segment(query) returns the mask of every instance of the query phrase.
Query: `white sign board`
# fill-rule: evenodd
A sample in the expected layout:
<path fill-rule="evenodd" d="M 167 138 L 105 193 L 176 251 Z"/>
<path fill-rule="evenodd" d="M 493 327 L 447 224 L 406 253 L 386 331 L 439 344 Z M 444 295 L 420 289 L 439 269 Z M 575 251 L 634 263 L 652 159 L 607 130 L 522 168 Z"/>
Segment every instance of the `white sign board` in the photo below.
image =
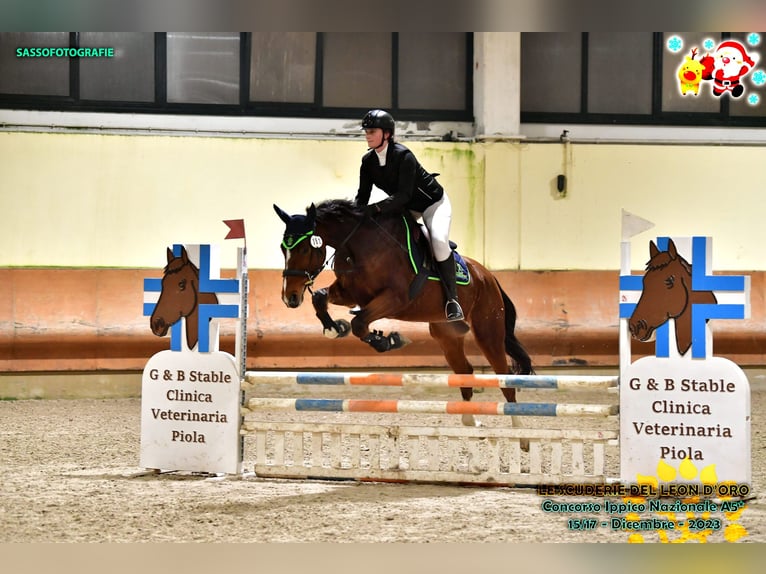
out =
<path fill-rule="evenodd" d="M 141 442 L 140 466 L 147 468 L 233 474 L 239 473 L 239 428 L 240 382 L 235 359 L 232 355 L 222 352 L 200 353 L 163 351 L 151 357 L 145 368 L 142 381 Z"/>
<path fill-rule="evenodd" d="M 654 475 L 661 460 L 677 470 L 684 459 L 689 459 L 697 473 L 678 474 L 673 482 L 732 482 L 749 484 L 751 479 L 750 426 L 750 389 L 746 376 L 736 364 L 724 358 L 711 357 L 703 361 L 686 361 L 669 358 L 645 357 L 631 364 L 621 376 L 620 392 L 621 396 L 620 430 L 621 442 L 621 473 L 623 482 L 636 482 L 638 475 Z"/>

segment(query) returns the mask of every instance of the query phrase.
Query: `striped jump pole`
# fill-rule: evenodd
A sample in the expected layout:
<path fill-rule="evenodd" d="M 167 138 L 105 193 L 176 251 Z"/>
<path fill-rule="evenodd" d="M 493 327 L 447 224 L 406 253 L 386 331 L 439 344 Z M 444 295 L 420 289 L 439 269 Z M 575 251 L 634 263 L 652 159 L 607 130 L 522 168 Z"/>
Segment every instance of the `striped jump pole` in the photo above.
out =
<path fill-rule="evenodd" d="M 304 385 L 319 385 L 429 387 L 470 387 L 569 390 L 591 390 L 617 388 L 619 379 L 617 376 L 576 376 L 570 375 L 556 376 L 499 374 L 440 374 L 418 373 L 413 374 L 391 373 L 359 373 L 313 372 L 300 373 L 281 371 L 251 371 L 246 373 L 245 379 L 249 384 Z"/>
<path fill-rule="evenodd" d="M 616 415 L 619 409 L 618 405 L 586 404 L 531 403 L 445 401 L 391 400 L 327 399 L 257 398 L 251 398 L 248 402 L 248 410 L 253 411 L 306 411 L 339 412 L 396 413 L 498 415 L 523 416 L 579 417 L 591 416 L 596 417 L 605 417 Z"/>

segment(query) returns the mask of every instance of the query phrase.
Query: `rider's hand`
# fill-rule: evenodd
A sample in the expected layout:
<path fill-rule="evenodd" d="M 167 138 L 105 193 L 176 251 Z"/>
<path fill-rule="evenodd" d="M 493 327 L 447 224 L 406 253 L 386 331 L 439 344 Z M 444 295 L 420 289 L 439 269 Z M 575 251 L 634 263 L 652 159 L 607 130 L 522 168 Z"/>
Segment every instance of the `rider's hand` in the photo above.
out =
<path fill-rule="evenodd" d="M 363 207 L 363 213 L 367 216 L 373 217 L 379 215 L 381 211 L 379 206 L 376 204 L 369 204 Z"/>

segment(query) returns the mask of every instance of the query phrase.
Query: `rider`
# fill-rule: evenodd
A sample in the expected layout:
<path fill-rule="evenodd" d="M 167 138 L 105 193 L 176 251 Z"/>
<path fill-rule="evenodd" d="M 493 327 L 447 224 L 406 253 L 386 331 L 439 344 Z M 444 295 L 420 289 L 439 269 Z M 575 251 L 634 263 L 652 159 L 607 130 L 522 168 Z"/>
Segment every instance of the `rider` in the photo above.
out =
<path fill-rule="evenodd" d="M 451 204 L 449 198 L 435 178 L 435 174 L 430 174 L 423 168 L 410 150 L 394 140 L 395 126 L 394 118 L 385 110 L 373 109 L 364 116 L 361 126 L 364 130 L 369 151 L 362 158 L 359 187 L 355 200 L 357 205 L 364 208 L 366 214 L 372 216 L 382 213 L 394 213 L 406 208 L 412 212 L 416 219 L 421 216 L 429 233 L 431 245 L 446 295 L 445 315 L 448 321 L 461 321 L 464 317 L 457 295 L 455 259 L 449 244 L 449 234 L 451 223 Z M 368 204 L 373 184 L 390 196 L 378 203 Z"/>

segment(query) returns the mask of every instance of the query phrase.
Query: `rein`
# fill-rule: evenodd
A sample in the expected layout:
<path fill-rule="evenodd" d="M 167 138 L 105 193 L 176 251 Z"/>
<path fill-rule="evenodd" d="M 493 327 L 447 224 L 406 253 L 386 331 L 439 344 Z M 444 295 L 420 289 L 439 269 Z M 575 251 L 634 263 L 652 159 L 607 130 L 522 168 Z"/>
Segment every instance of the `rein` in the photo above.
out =
<path fill-rule="evenodd" d="M 406 246 L 395 237 L 377 221 L 377 219 L 373 217 L 369 217 L 373 222 L 383 234 L 387 236 L 391 241 L 403 251 L 408 255 L 409 252 Z"/>

